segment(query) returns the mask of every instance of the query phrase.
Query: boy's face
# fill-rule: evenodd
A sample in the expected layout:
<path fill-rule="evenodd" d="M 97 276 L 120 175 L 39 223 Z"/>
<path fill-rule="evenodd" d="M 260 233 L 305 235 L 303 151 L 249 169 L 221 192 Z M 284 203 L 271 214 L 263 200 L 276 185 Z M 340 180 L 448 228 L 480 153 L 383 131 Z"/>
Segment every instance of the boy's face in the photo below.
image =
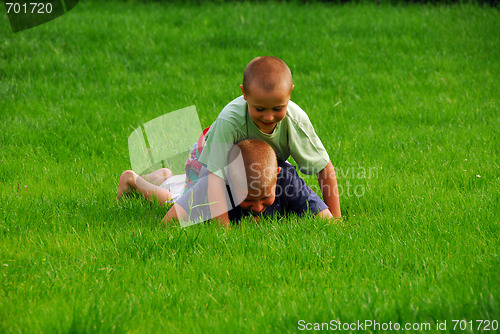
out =
<path fill-rule="evenodd" d="M 252 120 L 263 133 L 269 134 L 273 132 L 278 122 L 279 122 L 286 116 L 288 103 L 290 99 L 292 89 L 285 87 L 278 88 L 272 91 L 267 91 L 253 84 L 248 95 L 246 94 L 242 85 L 240 85 L 244 97 L 247 102 L 249 115 Z"/>
<path fill-rule="evenodd" d="M 271 187 L 266 187 L 262 189 L 249 189 L 247 197 L 238 205 L 245 210 L 249 211 L 255 216 L 260 214 L 264 212 L 268 207 L 274 203 L 276 195 L 276 180 Z M 277 174 L 281 171 L 281 167 L 278 167 Z"/>
<path fill-rule="evenodd" d="M 265 192 L 261 191 L 249 191 L 247 196 L 243 202 L 239 204 L 243 209 L 251 212 L 251 214 L 255 216 L 260 214 L 266 210 L 266 208 L 273 204 L 275 200 L 276 184 L 272 188 Z"/>

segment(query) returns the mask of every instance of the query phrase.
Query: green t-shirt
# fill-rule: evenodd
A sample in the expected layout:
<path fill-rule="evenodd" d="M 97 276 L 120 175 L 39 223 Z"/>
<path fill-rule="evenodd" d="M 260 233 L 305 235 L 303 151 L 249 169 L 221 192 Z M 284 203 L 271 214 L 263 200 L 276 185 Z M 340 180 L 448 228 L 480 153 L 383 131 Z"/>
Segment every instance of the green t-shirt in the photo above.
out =
<path fill-rule="evenodd" d="M 272 134 L 262 133 L 248 115 L 246 100 L 241 96 L 228 104 L 221 112 L 216 120 L 211 126 L 206 136 L 206 142 L 200 157 L 199 161 L 207 166 L 208 170 L 222 178 L 225 178 L 221 170 L 226 166 L 228 152 L 232 145 L 244 139 L 259 139 L 268 143 L 274 150 L 279 160 L 286 161 L 291 155 L 297 163 L 300 171 L 306 174 L 315 174 L 324 169 L 330 160 L 328 154 L 316 133 L 306 113 L 296 104 L 289 100 L 286 117 L 276 125 Z"/>

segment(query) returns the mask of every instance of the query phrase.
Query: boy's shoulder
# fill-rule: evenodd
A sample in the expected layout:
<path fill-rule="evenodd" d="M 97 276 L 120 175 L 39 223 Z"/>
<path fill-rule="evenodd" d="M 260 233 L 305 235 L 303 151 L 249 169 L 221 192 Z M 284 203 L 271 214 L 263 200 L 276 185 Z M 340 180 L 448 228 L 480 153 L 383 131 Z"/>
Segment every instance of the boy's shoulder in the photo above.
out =
<path fill-rule="evenodd" d="M 223 108 L 210 128 L 209 134 L 214 131 L 232 132 L 232 133 L 241 135 L 241 133 L 245 127 L 246 117 L 246 109 L 247 107 L 245 99 L 241 96 L 236 98 L 230 102 Z"/>
<path fill-rule="evenodd" d="M 309 118 L 305 111 L 299 106 L 297 104 L 290 100 L 288 104 L 287 115 L 290 120 L 296 123 L 300 124 L 304 122 L 309 122 Z"/>
<path fill-rule="evenodd" d="M 299 175 L 298 174 L 295 166 L 291 164 L 287 161 L 278 160 L 278 165 L 281 169 L 280 173 L 278 175 L 277 182 L 280 184 L 285 185 L 290 182 L 294 182 Z"/>
<path fill-rule="evenodd" d="M 219 119 L 224 119 L 229 121 L 233 121 L 243 119 L 244 121 L 247 107 L 247 103 L 243 96 L 239 96 L 227 104 L 222 110 L 218 116 Z"/>
<path fill-rule="evenodd" d="M 282 167 L 281 168 L 284 173 L 296 173 L 296 167 L 287 161 L 279 160 L 278 158 L 277 163 L 278 167 Z"/>

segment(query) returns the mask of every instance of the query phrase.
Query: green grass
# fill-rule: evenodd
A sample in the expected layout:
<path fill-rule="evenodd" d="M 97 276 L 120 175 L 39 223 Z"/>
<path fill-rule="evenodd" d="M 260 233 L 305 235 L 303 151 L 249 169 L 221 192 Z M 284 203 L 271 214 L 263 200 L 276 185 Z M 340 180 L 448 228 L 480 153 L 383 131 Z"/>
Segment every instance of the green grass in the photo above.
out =
<path fill-rule="evenodd" d="M 188 6 L 133 2 L 86 2 L 81 3 L 66 15 L 34 29 L 12 34 L 6 15 L 0 19 L 0 332 L 297 332 L 299 319 L 308 322 L 375 320 L 381 322 L 422 323 L 448 320 L 447 332 L 453 332 L 452 319 L 500 321 L 499 195 L 500 61 L 500 11 L 471 5 L 443 6 L 308 5 L 273 3 Z M 305 218 L 288 217 L 256 225 L 246 222 L 226 233 L 210 223 L 187 228 L 161 228 L 164 208 L 132 197 L 118 204 L 114 202 L 120 172 L 129 168 L 127 138 L 134 128 L 160 115 L 195 104 L 203 126 L 209 126 L 226 103 L 238 95 L 243 68 L 253 57 L 267 54 L 282 57 L 293 70 L 295 87 L 292 97 L 307 113 L 330 154 L 344 192 L 340 203 L 346 221 L 337 225 Z M 305 180 L 318 191 L 314 176 Z"/>

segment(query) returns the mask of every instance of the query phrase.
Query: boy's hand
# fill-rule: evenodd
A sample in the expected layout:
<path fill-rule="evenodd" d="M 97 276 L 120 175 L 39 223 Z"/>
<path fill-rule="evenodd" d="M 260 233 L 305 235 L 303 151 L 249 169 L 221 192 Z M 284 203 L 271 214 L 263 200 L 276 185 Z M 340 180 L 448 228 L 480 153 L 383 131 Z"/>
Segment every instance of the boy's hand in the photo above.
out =
<path fill-rule="evenodd" d="M 231 226 L 230 221 L 227 213 L 224 214 L 219 216 L 214 219 L 219 222 L 219 227 L 224 228 L 226 231 L 230 229 Z"/>

